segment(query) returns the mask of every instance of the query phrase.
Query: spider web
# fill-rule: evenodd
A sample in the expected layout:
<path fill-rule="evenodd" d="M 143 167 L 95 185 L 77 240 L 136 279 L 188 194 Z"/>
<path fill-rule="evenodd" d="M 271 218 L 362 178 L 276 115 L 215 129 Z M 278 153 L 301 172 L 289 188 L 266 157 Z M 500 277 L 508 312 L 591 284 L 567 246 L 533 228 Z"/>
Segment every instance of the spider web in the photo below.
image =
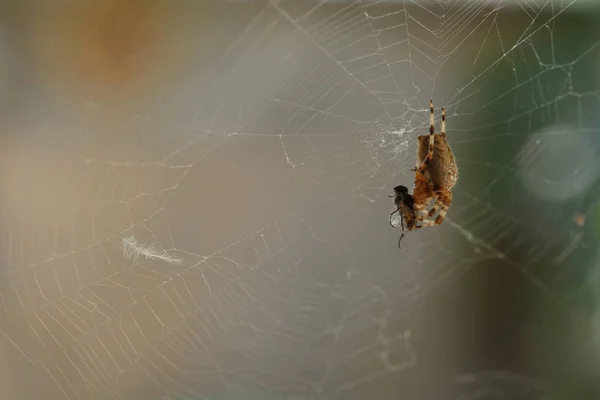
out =
<path fill-rule="evenodd" d="M 541 398 L 550 392 L 585 387 L 585 376 L 597 361 L 597 350 L 588 329 L 594 315 L 584 282 L 596 261 L 591 226 L 600 173 L 598 135 L 600 34 L 591 15 L 576 1 L 463 1 L 411 2 L 273 1 L 265 2 L 205 2 L 197 8 L 150 14 L 155 25 L 168 27 L 161 52 L 147 64 L 127 64 L 127 78 L 103 75 L 102 85 L 74 85 L 70 72 L 58 80 L 13 66 L 23 62 L 16 53 L 4 71 L 21 77 L 3 80 L 4 102 L 21 111 L 9 119 L 11 135 L 4 139 L 1 232 L 0 328 L 5 398 L 124 399 L 349 399 L 376 398 L 496 399 Z M 395 246 L 400 232 L 389 227 L 390 189 L 401 183 L 411 187 L 417 136 L 428 132 L 428 98 L 433 98 L 439 127 L 440 107 L 446 107 L 448 136 L 461 172 L 447 220 L 441 226 L 408 233 L 400 250 Z M 49 39 L 42 47 L 65 50 L 71 45 Z M 84 69 L 85 83 L 97 79 L 98 70 Z M 551 385 L 559 373 L 563 388 Z M 37 63 L 57 62 L 55 54 Z M 95 40 L 88 30 L 82 40 Z M 65 10 L 52 6 L 53 16 Z"/>

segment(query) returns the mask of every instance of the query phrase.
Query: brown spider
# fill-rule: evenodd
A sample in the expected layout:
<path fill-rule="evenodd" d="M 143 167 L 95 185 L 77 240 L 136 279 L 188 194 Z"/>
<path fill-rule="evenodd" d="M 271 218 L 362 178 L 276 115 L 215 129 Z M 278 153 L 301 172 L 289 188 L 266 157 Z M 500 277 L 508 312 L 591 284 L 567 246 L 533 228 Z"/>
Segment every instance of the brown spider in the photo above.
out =
<path fill-rule="evenodd" d="M 400 211 L 402 232 L 398 242 L 398 248 L 406 230 L 411 231 L 417 229 L 441 224 L 452 202 L 452 195 L 451 191 L 458 178 L 458 171 L 454 156 L 446 139 L 445 118 L 445 108 L 442 109 L 441 133 L 435 133 L 433 100 L 430 100 L 430 127 L 429 134 L 417 136 L 418 146 L 417 153 L 418 163 L 416 167 L 411 169 L 415 174 L 415 187 L 413 193 L 409 193 L 406 186 L 399 185 L 394 188 L 394 194 L 388 197 L 395 197 L 396 210 L 390 214 L 390 225 L 395 228 L 391 221 L 391 216 Z M 432 199 L 436 201 L 433 206 L 428 212 L 427 208 Z M 438 217 L 434 221 L 432 217 L 438 212 Z"/>

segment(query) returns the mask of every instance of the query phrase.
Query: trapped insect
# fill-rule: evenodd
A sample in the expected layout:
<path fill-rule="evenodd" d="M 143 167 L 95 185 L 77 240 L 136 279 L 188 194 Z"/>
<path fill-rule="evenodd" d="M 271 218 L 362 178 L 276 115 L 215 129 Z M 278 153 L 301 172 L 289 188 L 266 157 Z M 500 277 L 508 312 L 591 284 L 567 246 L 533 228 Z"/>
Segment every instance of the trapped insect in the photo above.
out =
<path fill-rule="evenodd" d="M 438 225 L 442 223 L 452 202 L 452 190 L 458 178 L 458 170 L 453 153 L 446 139 L 445 114 L 446 109 L 442 108 L 441 129 L 440 133 L 435 133 L 433 100 L 430 100 L 430 125 L 429 134 L 418 136 L 417 166 L 411 169 L 415 174 L 414 189 L 412 195 L 406 186 L 399 185 L 394 188 L 394 194 L 388 197 L 394 197 L 395 211 L 390 214 L 390 225 L 395 228 L 391 221 L 392 216 L 396 213 L 400 213 L 402 232 L 398 242 L 398 248 L 406 231 Z M 427 207 L 433 199 L 435 201 L 433 207 L 427 211 Z M 438 213 L 437 219 L 432 218 Z"/>

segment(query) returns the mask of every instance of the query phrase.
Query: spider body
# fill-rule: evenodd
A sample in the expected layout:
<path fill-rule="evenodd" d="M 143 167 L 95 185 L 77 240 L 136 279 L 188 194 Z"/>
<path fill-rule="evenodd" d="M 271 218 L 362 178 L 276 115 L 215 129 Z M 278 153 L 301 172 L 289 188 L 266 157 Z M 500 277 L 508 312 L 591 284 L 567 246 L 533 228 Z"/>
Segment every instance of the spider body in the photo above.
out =
<path fill-rule="evenodd" d="M 452 202 L 452 189 L 458 180 L 458 170 L 453 153 L 446 139 L 445 120 L 445 111 L 442 107 L 442 120 L 440 133 L 435 133 L 433 103 L 430 99 L 430 130 L 428 135 L 422 135 L 417 138 L 417 166 L 411 170 L 415 172 L 414 188 L 413 193 L 409 193 L 406 186 L 399 185 L 394 188 L 394 194 L 396 209 L 390 216 L 390 225 L 392 215 L 399 211 L 401 215 L 402 233 L 398 242 L 398 248 L 406 230 L 410 231 L 421 228 L 434 226 L 442 223 Z M 429 210 L 426 209 L 433 200 L 434 206 Z M 437 214 L 437 218 L 431 219 Z"/>
<path fill-rule="evenodd" d="M 431 181 L 435 188 L 444 188 L 450 191 L 456 183 L 458 176 L 458 169 L 451 149 L 445 137 L 437 133 L 434 136 L 434 148 L 433 152 L 434 156 L 431 160 L 428 167 L 425 171 L 426 178 Z M 429 135 L 422 135 L 417 138 L 418 142 L 418 156 L 419 164 L 424 162 L 427 157 L 428 151 L 428 145 Z"/>

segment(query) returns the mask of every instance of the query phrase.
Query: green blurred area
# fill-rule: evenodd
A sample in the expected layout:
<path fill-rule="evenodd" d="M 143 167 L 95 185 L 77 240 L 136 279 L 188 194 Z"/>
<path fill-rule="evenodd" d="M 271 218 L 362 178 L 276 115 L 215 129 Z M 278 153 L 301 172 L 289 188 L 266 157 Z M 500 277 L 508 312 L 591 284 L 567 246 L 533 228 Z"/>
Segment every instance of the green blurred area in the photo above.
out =
<path fill-rule="evenodd" d="M 550 14 L 542 14 L 532 21 L 520 11 L 498 17 L 499 30 L 504 33 L 514 26 L 514 37 L 509 33 L 502 37 L 506 48 L 528 36 L 524 44 L 499 61 L 498 46 L 487 46 L 485 67 L 497 62 L 489 72 L 488 84 L 473 89 L 478 95 L 458 106 L 459 118 L 461 109 L 479 109 L 474 129 L 472 119 L 464 118 L 461 127 L 485 139 L 458 149 L 458 159 L 474 160 L 497 168 L 478 168 L 476 164 L 463 163 L 461 187 L 465 192 L 462 202 L 475 197 L 489 208 L 511 220 L 510 231 L 498 238 L 495 226 L 501 220 L 489 219 L 486 224 L 469 222 L 469 215 L 463 215 L 465 227 L 472 223 L 476 237 L 494 245 L 510 262 L 499 267 L 483 261 L 478 267 L 489 268 L 489 277 L 510 274 L 499 269 L 515 263 L 526 282 L 503 287 L 504 305 L 492 307 L 491 312 L 508 308 L 513 315 L 520 315 L 520 309 L 525 308 L 525 318 L 494 327 L 508 336 L 519 349 L 514 361 L 526 374 L 536 376 L 550 386 L 545 399 L 600 399 L 600 380 L 596 377 L 600 359 L 597 313 L 600 296 L 598 245 L 600 238 L 600 187 L 597 181 L 580 194 L 558 201 L 542 199 L 519 178 L 528 171 L 523 166 L 535 163 L 540 151 L 552 151 L 556 161 L 539 180 L 556 177 L 557 181 L 566 175 L 561 160 L 561 149 L 544 148 L 544 140 L 558 134 L 567 142 L 579 134 L 598 151 L 600 147 L 600 30 L 598 23 L 600 16 L 597 7 L 586 13 L 571 10 L 555 18 Z M 524 150 L 532 135 L 540 135 L 542 150 Z M 599 162 L 593 165 L 583 165 L 571 175 L 574 180 L 581 174 L 600 168 Z M 565 126 L 564 131 L 545 132 L 548 126 Z"/>

